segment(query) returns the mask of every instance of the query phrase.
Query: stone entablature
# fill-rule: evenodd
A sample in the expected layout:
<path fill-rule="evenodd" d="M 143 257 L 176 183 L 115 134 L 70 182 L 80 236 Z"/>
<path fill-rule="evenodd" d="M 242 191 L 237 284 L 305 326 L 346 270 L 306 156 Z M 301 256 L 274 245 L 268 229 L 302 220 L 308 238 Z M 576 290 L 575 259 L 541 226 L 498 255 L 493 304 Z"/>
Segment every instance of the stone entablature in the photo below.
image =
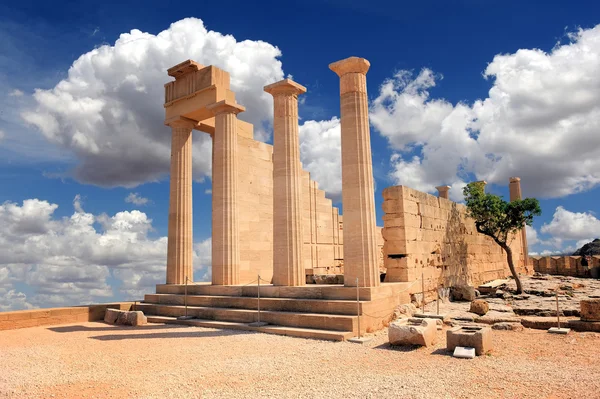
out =
<path fill-rule="evenodd" d="M 510 275 L 505 253 L 492 239 L 477 232 L 473 221 L 466 216 L 466 207 L 449 200 L 428 194 L 403 186 L 395 186 L 384 189 L 383 194 L 384 226 L 383 230 L 384 246 L 384 264 L 387 270 L 386 281 L 393 282 L 410 282 L 418 280 L 424 275 L 426 291 L 430 291 L 440 287 L 445 287 L 463 284 L 477 285 L 484 282 L 505 277 Z M 515 266 L 520 273 L 526 272 L 521 242 L 522 234 L 516 234 L 512 241 L 511 246 Z"/>
<path fill-rule="evenodd" d="M 591 277 L 600 278 L 600 256 L 595 255 L 586 258 L 585 261 L 583 256 L 531 256 L 530 258 L 533 268 L 536 272 L 556 275 L 583 277 Z M 586 262 L 588 266 L 584 266 Z"/>

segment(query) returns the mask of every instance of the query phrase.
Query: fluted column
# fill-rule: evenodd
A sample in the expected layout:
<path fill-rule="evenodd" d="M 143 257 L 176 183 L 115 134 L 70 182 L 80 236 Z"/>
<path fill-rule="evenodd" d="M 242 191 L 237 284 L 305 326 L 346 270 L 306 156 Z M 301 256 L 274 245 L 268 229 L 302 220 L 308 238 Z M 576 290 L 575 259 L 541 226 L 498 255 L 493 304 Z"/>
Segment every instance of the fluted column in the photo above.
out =
<path fill-rule="evenodd" d="M 518 177 L 511 177 L 509 180 L 509 194 L 511 202 L 518 199 L 522 199 L 521 185 L 520 183 L 521 179 Z M 529 262 L 528 255 L 528 246 L 526 234 L 526 229 L 524 225 L 521 231 L 522 246 L 524 262 L 526 266 L 526 269 L 528 269 Z"/>
<path fill-rule="evenodd" d="M 224 100 L 207 107 L 215 114 L 215 132 L 213 138 L 212 193 L 212 285 L 234 285 L 239 284 L 240 250 L 239 245 L 238 196 L 238 151 L 237 128 L 237 113 L 242 112 L 246 109 L 237 104 Z"/>
<path fill-rule="evenodd" d="M 450 186 L 437 186 L 436 188 L 438 192 L 438 197 L 441 198 L 449 199 L 449 189 L 452 187 Z"/>
<path fill-rule="evenodd" d="M 172 130 L 170 177 L 170 194 L 168 226 L 167 273 L 166 284 L 185 284 L 186 277 L 191 281 L 193 277 L 193 243 L 192 220 L 192 130 L 195 124 L 191 121 L 185 120 L 177 120 L 169 124 Z"/>
<path fill-rule="evenodd" d="M 370 287 L 380 286 L 378 263 L 374 198 L 374 190 L 366 82 L 366 74 L 371 64 L 364 58 L 351 57 L 331 64 L 328 67 L 340 77 L 341 127 L 342 171 L 342 191 L 344 226 L 344 281 L 346 286 L 356 286 L 357 277 L 359 286 Z"/>
<path fill-rule="evenodd" d="M 302 252 L 303 242 L 302 219 L 302 205 L 301 166 L 299 146 L 298 121 L 298 95 L 306 92 L 306 88 L 289 79 L 285 79 L 279 82 L 267 86 L 263 89 L 274 97 L 274 112 L 273 173 L 273 285 L 294 286 L 305 285 L 306 280 Z"/>

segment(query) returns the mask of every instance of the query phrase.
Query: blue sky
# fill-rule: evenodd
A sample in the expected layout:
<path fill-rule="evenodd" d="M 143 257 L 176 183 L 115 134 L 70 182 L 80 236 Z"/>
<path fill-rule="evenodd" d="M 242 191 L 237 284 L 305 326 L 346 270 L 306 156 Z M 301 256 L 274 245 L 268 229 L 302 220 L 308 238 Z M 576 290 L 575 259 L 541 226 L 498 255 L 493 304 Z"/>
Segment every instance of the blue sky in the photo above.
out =
<path fill-rule="evenodd" d="M 540 253 L 570 250 L 600 234 L 597 203 L 600 166 L 600 4 L 590 1 L 423 1 L 419 2 L 310 0 L 281 2 L 196 2 L 170 8 L 166 2 L 16 2 L 0 5 L 0 187 L 0 288 L 0 310 L 139 297 L 164 278 L 165 238 L 167 233 L 169 130 L 162 125 L 161 86 L 169 80 L 164 69 L 188 58 L 229 70 L 239 100 L 248 110 L 239 117 L 254 123 L 261 139 L 270 142 L 271 102 L 261 87 L 289 75 L 308 88 L 300 103 L 302 155 L 304 165 L 335 202 L 339 202 L 339 81 L 327 64 L 356 54 L 372 62 L 367 78 L 371 111 L 371 129 L 378 219 L 381 226 L 381 189 L 398 183 L 433 193 L 435 185 L 450 184 L 456 200 L 465 182 L 486 178 L 490 191 L 507 197 L 508 176 L 521 176 L 524 195 L 539 197 L 544 212 L 530 231 L 530 251 Z M 203 133 L 195 133 L 194 235 L 196 279 L 205 278 L 210 260 L 210 178 L 209 142 Z"/>

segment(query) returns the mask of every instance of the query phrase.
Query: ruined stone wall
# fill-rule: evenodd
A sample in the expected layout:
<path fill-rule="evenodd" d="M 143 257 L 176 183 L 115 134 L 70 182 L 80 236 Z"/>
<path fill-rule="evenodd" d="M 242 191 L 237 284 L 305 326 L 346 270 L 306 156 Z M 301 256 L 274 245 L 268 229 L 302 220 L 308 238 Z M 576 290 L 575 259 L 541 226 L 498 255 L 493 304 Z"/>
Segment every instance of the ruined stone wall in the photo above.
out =
<path fill-rule="evenodd" d="M 273 179 L 272 146 L 252 139 L 252 132 L 244 125 L 246 130 L 240 129 L 238 133 L 239 158 L 239 180 L 238 184 L 239 202 L 240 264 L 240 283 L 244 284 L 256 280 L 257 274 L 270 282 L 273 272 Z M 318 187 L 317 183 L 311 180 L 308 172 L 303 171 L 302 177 L 303 197 L 303 228 L 304 242 L 303 255 L 306 274 L 343 274 L 343 218 L 339 211 Z M 379 245 L 383 247 L 383 241 L 380 237 Z"/>
<path fill-rule="evenodd" d="M 510 272 L 504 251 L 490 238 L 478 233 L 472 220 L 466 216 L 466 207 L 446 199 L 420 192 L 404 186 L 387 187 L 383 192 L 384 201 L 383 206 L 384 216 L 383 239 L 384 265 L 387 270 L 386 281 L 395 282 L 409 282 L 420 280 L 423 272 L 426 292 L 442 286 L 447 287 L 459 284 L 477 285 L 487 281 L 508 276 Z M 511 241 L 514 264 L 520 272 L 526 272 L 522 250 L 521 234 L 516 234 Z"/>
<path fill-rule="evenodd" d="M 600 278 L 600 256 L 595 255 L 587 259 L 587 266 L 582 265 L 583 257 L 579 256 L 545 256 L 547 257 L 534 256 L 530 257 L 533 268 L 536 272 L 557 275 L 583 277 L 587 277 Z"/>

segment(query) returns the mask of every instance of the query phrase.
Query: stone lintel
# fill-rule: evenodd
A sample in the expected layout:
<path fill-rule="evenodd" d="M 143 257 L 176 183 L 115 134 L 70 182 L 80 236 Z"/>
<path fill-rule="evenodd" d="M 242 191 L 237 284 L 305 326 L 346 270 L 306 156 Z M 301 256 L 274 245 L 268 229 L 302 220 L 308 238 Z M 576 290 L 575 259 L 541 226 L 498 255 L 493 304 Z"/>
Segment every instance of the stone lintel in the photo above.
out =
<path fill-rule="evenodd" d="M 213 112 L 215 115 L 223 113 L 232 113 L 237 114 L 245 111 L 245 107 L 236 103 L 227 100 L 223 100 L 216 103 L 207 106 L 207 109 Z"/>
<path fill-rule="evenodd" d="M 366 74 L 370 67 L 370 62 L 363 58 L 353 56 L 330 64 L 328 67 L 340 77 L 348 73 L 355 73 Z"/>
<path fill-rule="evenodd" d="M 191 119 L 179 116 L 180 117 L 175 117 L 165 120 L 164 124 L 171 127 L 184 127 L 188 126 L 192 129 L 197 128 L 198 126 L 198 122 Z"/>
<path fill-rule="evenodd" d="M 177 79 L 187 74 L 204 68 L 204 65 L 199 64 L 195 61 L 189 59 L 182 62 L 172 67 L 167 70 L 168 75 L 173 77 Z"/>
<path fill-rule="evenodd" d="M 288 78 L 282 80 L 264 87 L 264 91 L 274 96 L 278 94 L 296 95 L 306 93 L 307 89 L 303 86 L 299 84 Z"/>

